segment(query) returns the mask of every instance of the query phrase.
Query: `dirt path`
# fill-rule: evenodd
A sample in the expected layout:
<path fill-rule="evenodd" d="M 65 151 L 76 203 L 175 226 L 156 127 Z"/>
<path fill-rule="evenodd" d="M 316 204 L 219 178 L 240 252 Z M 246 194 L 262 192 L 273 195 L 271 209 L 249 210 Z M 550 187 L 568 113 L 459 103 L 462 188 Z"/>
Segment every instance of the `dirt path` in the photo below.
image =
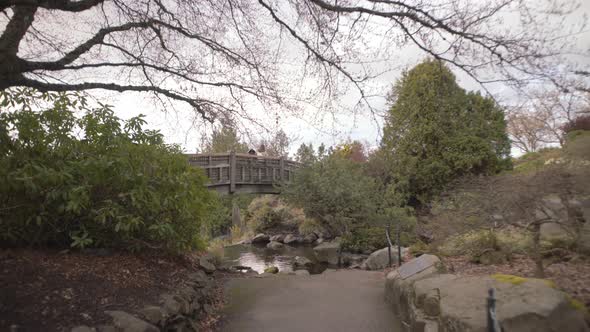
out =
<path fill-rule="evenodd" d="M 223 322 L 220 327 L 220 331 L 238 331 L 242 332 L 257 331 L 302 331 L 313 332 L 336 331 L 340 332 L 351 331 L 402 331 L 384 299 L 384 280 L 383 273 L 354 270 L 328 270 L 322 274 L 309 277 L 285 276 L 278 276 L 266 278 L 254 278 L 232 279 L 227 286 L 228 305 L 225 310 Z"/>

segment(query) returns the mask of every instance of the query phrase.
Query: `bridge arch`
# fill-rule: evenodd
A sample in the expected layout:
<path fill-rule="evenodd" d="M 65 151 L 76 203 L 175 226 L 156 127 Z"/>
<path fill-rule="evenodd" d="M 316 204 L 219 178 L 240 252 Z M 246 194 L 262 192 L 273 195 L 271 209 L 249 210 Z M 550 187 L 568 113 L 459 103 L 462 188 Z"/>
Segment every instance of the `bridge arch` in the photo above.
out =
<path fill-rule="evenodd" d="M 282 182 L 287 182 L 292 180 L 294 172 L 301 167 L 300 163 L 283 158 L 269 157 L 232 152 L 228 153 L 200 154 L 187 154 L 189 165 L 204 169 L 206 176 L 210 179 L 206 186 L 211 190 L 215 190 L 221 194 L 245 193 L 268 194 L 277 194 L 280 192 L 276 184 Z"/>

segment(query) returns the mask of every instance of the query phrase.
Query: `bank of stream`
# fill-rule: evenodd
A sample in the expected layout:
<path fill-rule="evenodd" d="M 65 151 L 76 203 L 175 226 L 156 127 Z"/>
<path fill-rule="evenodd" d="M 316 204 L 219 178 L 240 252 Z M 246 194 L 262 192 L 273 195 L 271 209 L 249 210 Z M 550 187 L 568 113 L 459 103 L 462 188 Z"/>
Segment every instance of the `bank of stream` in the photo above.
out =
<path fill-rule="evenodd" d="M 263 273 L 265 268 L 275 266 L 282 272 L 290 272 L 294 270 L 294 261 L 297 256 L 308 258 L 313 264 L 307 270 L 312 274 L 318 274 L 323 272 L 328 266 L 327 264 L 318 262 L 312 246 L 303 245 L 294 247 L 285 245 L 282 249 L 271 249 L 264 246 L 259 246 L 247 244 L 240 244 L 224 247 L 222 254 L 222 265 L 225 267 L 246 266 L 259 273 Z"/>

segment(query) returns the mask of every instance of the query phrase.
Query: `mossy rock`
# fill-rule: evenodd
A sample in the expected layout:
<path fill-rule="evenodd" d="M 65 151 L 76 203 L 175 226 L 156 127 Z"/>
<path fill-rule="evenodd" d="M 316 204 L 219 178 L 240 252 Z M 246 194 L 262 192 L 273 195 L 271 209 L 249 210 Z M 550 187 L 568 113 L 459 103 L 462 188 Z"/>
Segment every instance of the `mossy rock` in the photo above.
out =
<path fill-rule="evenodd" d="M 421 241 L 417 241 L 416 243 L 412 244 L 409 248 L 410 252 L 413 256 L 417 257 L 430 252 L 430 249 L 428 245 Z"/>
<path fill-rule="evenodd" d="M 549 287 L 555 289 L 557 288 L 556 284 L 552 280 L 532 278 L 527 278 L 513 275 L 501 274 L 494 274 L 490 276 L 496 280 L 500 282 L 509 283 L 515 285 L 519 285 L 529 280 L 539 280 L 545 283 L 547 287 Z"/>
<path fill-rule="evenodd" d="M 575 309 L 581 312 L 588 318 L 590 318 L 590 312 L 586 306 L 585 305 L 585 304 L 578 300 L 577 300 L 570 296 L 568 296 L 569 304 Z"/>
<path fill-rule="evenodd" d="M 279 271 L 278 267 L 274 266 L 269 267 L 265 268 L 264 273 L 268 273 L 277 274 Z"/>
<path fill-rule="evenodd" d="M 528 279 L 526 278 L 512 275 L 502 274 L 495 274 L 491 275 L 491 277 L 499 282 L 510 283 L 514 285 L 519 285 L 527 281 Z"/>

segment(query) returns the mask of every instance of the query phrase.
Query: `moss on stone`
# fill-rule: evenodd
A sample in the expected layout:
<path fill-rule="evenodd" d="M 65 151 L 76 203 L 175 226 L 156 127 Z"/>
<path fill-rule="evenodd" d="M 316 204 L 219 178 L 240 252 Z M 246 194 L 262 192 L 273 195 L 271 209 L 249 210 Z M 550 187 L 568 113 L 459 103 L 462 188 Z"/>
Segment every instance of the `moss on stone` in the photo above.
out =
<path fill-rule="evenodd" d="M 529 280 L 538 280 L 543 282 L 547 287 L 551 288 L 556 289 L 557 287 L 554 281 L 546 279 L 528 278 L 511 275 L 503 274 L 495 274 L 491 275 L 491 277 L 496 280 L 500 282 L 510 283 L 515 285 L 519 285 Z"/>
<path fill-rule="evenodd" d="M 264 269 L 264 273 L 270 273 L 275 274 L 279 272 L 279 271 L 278 267 L 274 266 L 270 266 L 272 267 L 268 267 Z"/>
<path fill-rule="evenodd" d="M 587 316 L 590 315 L 590 311 L 588 309 L 585 305 L 585 304 L 580 301 L 575 299 L 572 297 L 568 295 L 568 300 L 571 307 L 581 312 L 585 315 Z"/>
<path fill-rule="evenodd" d="M 519 285 L 523 283 L 529 279 L 517 276 L 504 274 L 494 274 L 490 276 L 496 280 L 500 282 L 510 283 L 515 285 Z"/>
<path fill-rule="evenodd" d="M 555 289 L 557 289 L 557 286 L 554 281 L 546 279 L 540 279 L 549 287 Z"/>

